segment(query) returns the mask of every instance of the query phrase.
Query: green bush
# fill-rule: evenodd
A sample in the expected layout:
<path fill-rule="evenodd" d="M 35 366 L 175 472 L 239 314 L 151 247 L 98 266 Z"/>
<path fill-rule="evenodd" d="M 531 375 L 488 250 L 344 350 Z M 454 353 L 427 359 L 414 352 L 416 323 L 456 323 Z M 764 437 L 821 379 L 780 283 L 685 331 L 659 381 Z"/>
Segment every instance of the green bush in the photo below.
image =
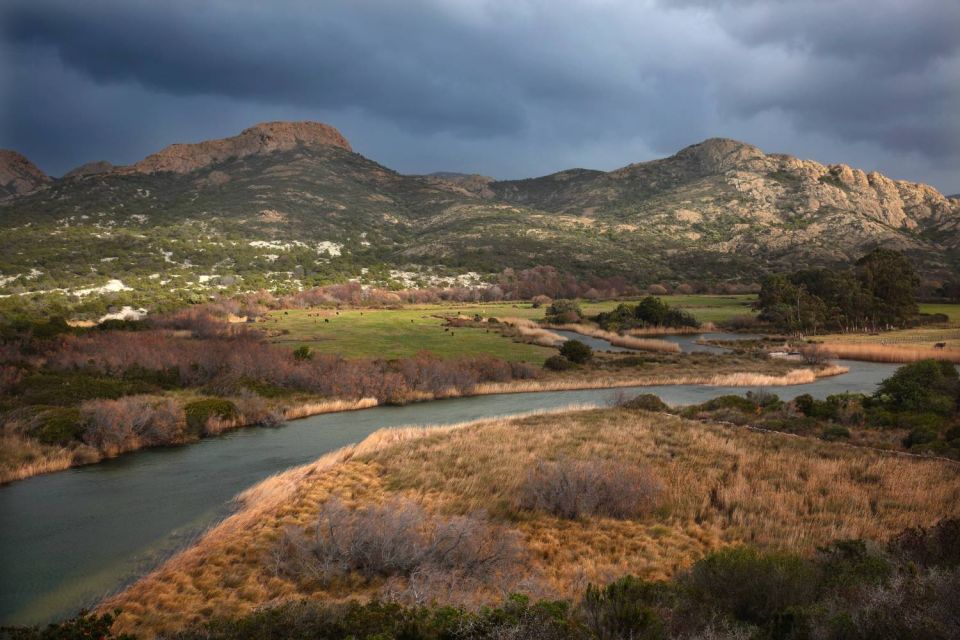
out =
<path fill-rule="evenodd" d="M 83 373 L 35 373 L 25 377 L 18 387 L 21 392 L 20 399 L 23 404 L 32 404 L 66 406 L 78 404 L 86 400 L 99 399 L 115 399 L 128 395 L 151 393 L 157 391 L 157 386 L 144 381 L 102 376 Z"/>
<path fill-rule="evenodd" d="M 39 424 L 31 433 L 41 443 L 55 445 L 53 444 L 65 445 L 79 439 L 83 432 L 85 420 L 78 408 L 63 408 L 57 407 L 45 411 L 38 416 L 37 420 Z"/>
<path fill-rule="evenodd" d="M 187 429 L 191 435 L 198 436 L 203 434 L 207 423 L 210 418 L 215 417 L 226 420 L 239 417 L 239 410 L 233 402 L 220 398 L 209 398 L 188 403 L 183 407 L 186 415 Z"/>
<path fill-rule="evenodd" d="M 545 313 L 545 318 L 548 322 L 555 323 L 575 323 L 580 321 L 582 317 L 582 311 L 578 302 L 571 300 L 554 300 L 547 309 Z"/>
<path fill-rule="evenodd" d="M 626 576 L 604 587 L 588 585 L 580 610 L 586 627 L 592 632 L 592 637 L 600 639 L 628 638 L 632 640 L 660 640 L 668 637 L 663 624 L 652 605 L 658 600 L 658 591 L 662 591 L 663 587 L 654 583 L 649 583 L 632 576 Z"/>
<path fill-rule="evenodd" d="M 592 349 L 586 344 L 578 340 L 566 340 L 560 348 L 560 355 L 572 362 L 578 364 L 583 364 L 590 361 L 593 356 Z"/>
<path fill-rule="evenodd" d="M 757 403 L 750 399 L 742 396 L 732 395 L 725 395 L 714 398 L 698 406 L 701 411 L 713 411 L 723 409 L 733 409 L 745 413 L 756 413 L 758 408 Z"/>
<path fill-rule="evenodd" d="M 632 398 L 626 399 L 617 403 L 620 407 L 633 410 L 641 410 L 659 412 L 669 412 L 669 407 L 659 397 L 653 394 L 640 394 Z"/>
<path fill-rule="evenodd" d="M 78 616 L 63 622 L 53 623 L 43 627 L 8 627 L 0 628 L 0 637 L 12 640 L 79 640 L 86 639 L 109 640 L 135 640 L 134 636 L 127 634 L 115 635 L 111 630 L 116 616 L 121 612 L 116 611 L 112 614 L 92 614 L 82 611 Z"/>
<path fill-rule="evenodd" d="M 296 360 L 300 361 L 304 361 L 312 359 L 313 355 L 311 348 L 307 345 L 300 345 L 293 351 L 293 355 Z"/>
<path fill-rule="evenodd" d="M 930 412 L 946 415 L 955 411 L 960 393 L 960 377 L 955 366 L 948 362 L 929 359 L 902 366 L 893 375 L 882 382 L 875 396 L 880 403 L 893 411 Z"/>
<path fill-rule="evenodd" d="M 559 355 L 554 355 L 547 358 L 544 363 L 545 368 L 555 371 L 563 371 L 571 369 L 575 367 L 575 364 L 563 356 Z"/>
<path fill-rule="evenodd" d="M 721 612 L 730 612 L 737 620 L 757 624 L 765 624 L 774 620 L 776 616 L 791 608 L 811 604 L 818 594 L 820 582 L 819 573 L 814 565 L 801 557 L 784 553 L 762 553 L 751 548 L 740 547 L 726 549 L 710 554 L 693 566 L 686 579 L 705 605 Z"/>
<path fill-rule="evenodd" d="M 911 431 L 903 441 L 904 447 L 909 448 L 934 442 L 938 436 L 937 432 L 928 428 L 920 427 Z"/>
<path fill-rule="evenodd" d="M 821 435 L 822 440 L 834 441 L 844 439 L 849 439 L 851 436 L 850 430 L 845 427 L 840 425 L 831 425 L 824 429 Z"/>

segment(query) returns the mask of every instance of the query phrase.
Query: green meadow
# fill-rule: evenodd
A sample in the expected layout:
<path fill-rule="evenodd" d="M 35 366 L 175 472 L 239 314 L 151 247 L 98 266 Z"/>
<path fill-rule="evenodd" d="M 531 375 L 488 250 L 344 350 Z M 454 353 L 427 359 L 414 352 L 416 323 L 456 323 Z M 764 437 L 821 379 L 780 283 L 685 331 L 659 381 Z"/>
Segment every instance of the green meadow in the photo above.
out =
<path fill-rule="evenodd" d="M 445 318 L 452 316 L 519 317 L 537 320 L 543 318 L 544 308 L 533 308 L 529 303 L 451 304 L 442 305 L 413 305 L 398 309 L 350 309 L 337 312 L 333 310 L 293 310 L 272 312 L 263 326 L 274 334 L 272 341 L 292 347 L 307 345 L 318 353 L 334 353 L 349 357 L 395 358 L 412 356 L 422 351 L 429 351 L 440 357 L 458 357 L 488 355 L 508 360 L 541 363 L 556 351 L 549 348 L 515 342 L 505 339 L 495 330 L 445 327 Z M 703 322 L 714 322 L 735 316 L 750 313 L 749 305 L 754 296 L 687 295 L 664 297 L 669 304 L 686 309 Z M 584 314 L 588 316 L 613 309 L 621 301 L 603 301 L 582 303 Z"/>

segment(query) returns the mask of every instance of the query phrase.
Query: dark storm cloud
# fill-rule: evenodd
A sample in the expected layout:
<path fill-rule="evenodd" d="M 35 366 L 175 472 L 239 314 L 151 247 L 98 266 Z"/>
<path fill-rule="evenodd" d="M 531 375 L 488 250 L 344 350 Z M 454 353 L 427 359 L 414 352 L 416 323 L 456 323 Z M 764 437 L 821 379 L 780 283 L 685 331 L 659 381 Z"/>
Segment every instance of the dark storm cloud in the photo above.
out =
<path fill-rule="evenodd" d="M 663 154 L 712 135 L 737 136 L 767 149 L 862 165 L 901 177 L 929 180 L 948 189 L 960 186 L 960 126 L 957 88 L 960 84 L 960 5 L 938 1 L 689 2 L 454 0 L 283 2 L 176 2 L 8 0 L 0 10 L 3 44 L 0 146 L 16 146 L 55 173 L 93 157 L 128 163 L 168 143 L 228 135 L 257 121 L 292 118 L 323 119 L 342 129 L 360 152 L 404 171 L 473 170 L 504 177 L 531 175 L 575 165 L 609 168 Z"/>

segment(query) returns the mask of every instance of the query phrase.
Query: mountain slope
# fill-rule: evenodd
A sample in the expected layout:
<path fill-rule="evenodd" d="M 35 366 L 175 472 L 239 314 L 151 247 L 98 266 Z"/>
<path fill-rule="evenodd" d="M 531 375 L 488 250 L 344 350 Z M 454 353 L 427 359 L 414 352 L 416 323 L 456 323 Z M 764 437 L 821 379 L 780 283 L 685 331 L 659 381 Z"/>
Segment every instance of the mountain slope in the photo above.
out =
<path fill-rule="evenodd" d="M 127 168 L 100 163 L 82 167 L 52 183 L 21 168 L 18 190 L 0 205 L 3 252 L 0 264 L 1 293 L 80 287 L 120 278 L 139 292 L 202 291 L 212 287 L 300 286 L 355 276 L 365 267 L 382 274 L 381 267 L 488 272 L 546 264 L 583 274 L 622 275 L 642 285 L 662 280 L 754 280 L 765 270 L 845 263 L 877 244 L 906 250 L 929 277 L 956 273 L 960 251 L 960 201 L 948 199 L 929 186 L 892 180 L 839 165 L 828 166 L 783 155 L 767 155 L 755 147 L 731 140 L 711 139 L 660 160 L 630 165 L 611 172 L 575 169 L 529 180 L 497 181 L 483 176 L 444 173 L 406 177 L 358 155 L 334 128 L 315 123 L 265 123 L 223 140 L 171 146 Z"/>
<path fill-rule="evenodd" d="M 50 182 L 50 177 L 37 167 L 28 159 L 16 151 L 0 149 L 0 199 L 21 195 L 29 193 Z"/>

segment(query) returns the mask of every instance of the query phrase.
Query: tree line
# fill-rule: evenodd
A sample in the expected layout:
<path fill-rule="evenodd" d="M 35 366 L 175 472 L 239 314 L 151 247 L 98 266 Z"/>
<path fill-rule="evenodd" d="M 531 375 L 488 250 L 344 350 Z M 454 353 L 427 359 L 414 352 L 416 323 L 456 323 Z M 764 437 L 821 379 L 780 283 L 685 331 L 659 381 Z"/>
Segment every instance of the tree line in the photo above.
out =
<path fill-rule="evenodd" d="M 916 319 L 919 311 L 915 296 L 919 279 L 910 261 L 899 251 L 877 248 L 859 259 L 852 267 L 844 269 L 807 269 L 786 273 L 768 275 L 762 281 L 758 300 L 755 305 L 760 319 L 783 331 L 805 334 L 814 334 L 824 331 L 875 331 L 907 326 Z"/>

